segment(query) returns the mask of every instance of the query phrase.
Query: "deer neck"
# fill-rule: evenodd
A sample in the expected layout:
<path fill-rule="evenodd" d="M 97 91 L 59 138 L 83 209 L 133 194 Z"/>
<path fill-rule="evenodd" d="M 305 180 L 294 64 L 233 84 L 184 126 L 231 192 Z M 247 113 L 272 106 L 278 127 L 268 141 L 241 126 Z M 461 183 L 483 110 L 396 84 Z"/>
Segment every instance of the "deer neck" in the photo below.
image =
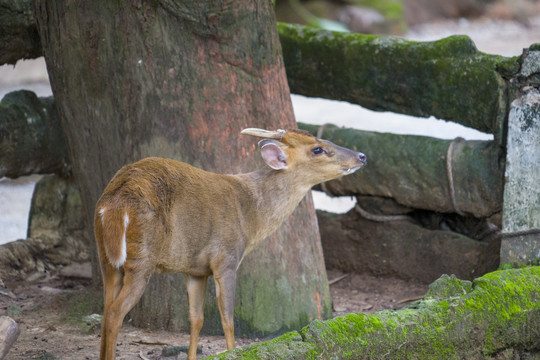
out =
<path fill-rule="evenodd" d="M 253 247 L 263 239 L 272 233 L 282 224 L 285 219 L 289 217 L 310 189 L 311 185 L 305 184 L 305 179 L 296 175 L 295 171 L 283 170 L 274 170 L 269 168 L 265 168 L 251 173 L 238 175 L 243 180 L 250 190 L 252 194 L 254 208 L 256 212 L 257 226 L 258 231 L 248 243 L 246 249 L 246 253 L 252 250 Z"/>

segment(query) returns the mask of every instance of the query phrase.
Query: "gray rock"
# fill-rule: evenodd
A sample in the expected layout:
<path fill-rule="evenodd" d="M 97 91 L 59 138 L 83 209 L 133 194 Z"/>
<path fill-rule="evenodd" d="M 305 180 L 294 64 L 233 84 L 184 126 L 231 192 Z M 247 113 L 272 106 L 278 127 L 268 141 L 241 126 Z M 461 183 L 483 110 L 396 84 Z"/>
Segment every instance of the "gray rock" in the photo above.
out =
<path fill-rule="evenodd" d="M 60 270 L 60 275 L 64 277 L 84 278 L 88 279 L 92 279 L 92 270 L 90 261 L 83 263 L 75 263 L 68 265 L 64 267 Z"/>
<path fill-rule="evenodd" d="M 532 88 L 528 88 L 522 96 L 512 102 L 508 120 L 508 132 L 503 209 L 503 239 L 501 245 L 501 259 L 502 263 L 515 262 L 525 262 L 540 258 L 540 186 L 540 169 L 539 165 L 540 159 L 540 92 Z M 538 59 L 538 52 L 534 51 L 528 54 L 524 61 L 524 71 L 528 74 L 539 71 L 538 66 L 534 67 L 531 63 L 531 54 L 535 54 L 533 60 Z"/>
<path fill-rule="evenodd" d="M 6 316 L 0 316 L 0 360 L 4 359 L 8 353 L 10 349 L 17 339 L 20 333 L 19 325 L 11 318 Z"/>

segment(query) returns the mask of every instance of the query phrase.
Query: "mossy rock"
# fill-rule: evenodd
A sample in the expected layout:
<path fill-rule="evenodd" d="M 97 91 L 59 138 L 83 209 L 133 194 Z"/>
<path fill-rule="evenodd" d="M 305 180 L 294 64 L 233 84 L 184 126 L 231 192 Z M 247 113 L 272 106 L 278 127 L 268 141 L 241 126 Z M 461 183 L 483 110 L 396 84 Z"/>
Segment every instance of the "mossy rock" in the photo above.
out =
<path fill-rule="evenodd" d="M 292 332 L 270 341 L 246 346 L 214 356 L 209 359 L 416 359 L 474 359 L 511 358 L 522 355 L 526 358 L 540 354 L 540 266 L 492 272 L 471 282 L 464 282 L 453 277 L 445 276 L 434 284 L 424 299 L 408 308 L 397 311 L 384 311 L 369 315 L 360 313 L 350 314 L 325 321 L 314 321 L 300 332 Z"/>

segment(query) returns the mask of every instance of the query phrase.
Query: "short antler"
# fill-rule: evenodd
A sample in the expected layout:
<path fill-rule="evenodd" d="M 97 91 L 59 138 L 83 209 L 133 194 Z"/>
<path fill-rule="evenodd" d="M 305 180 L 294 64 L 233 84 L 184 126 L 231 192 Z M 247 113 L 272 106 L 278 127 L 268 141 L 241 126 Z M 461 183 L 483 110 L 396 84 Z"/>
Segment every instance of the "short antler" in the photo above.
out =
<path fill-rule="evenodd" d="M 261 138 L 265 138 L 278 140 L 282 140 L 283 136 L 286 132 L 286 130 L 279 129 L 276 131 L 272 131 L 263 129 L 253 128 L 247 128 L 243 130 L 242 129 L 241 134 L 242 134 L 254 136 Z"/>

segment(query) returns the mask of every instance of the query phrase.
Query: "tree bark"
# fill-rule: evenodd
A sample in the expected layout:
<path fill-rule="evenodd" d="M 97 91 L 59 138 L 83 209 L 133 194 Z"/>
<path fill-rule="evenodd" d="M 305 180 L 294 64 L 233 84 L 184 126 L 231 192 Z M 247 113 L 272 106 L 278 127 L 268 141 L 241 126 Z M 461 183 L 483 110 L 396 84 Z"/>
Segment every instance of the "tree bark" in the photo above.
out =
<path fill-rule="evenodd" d="M 37 0 L 35 4 L 37 21 L 54 95 L 67 139 L 74 174 L 80 189 L 87 223 L 92 223 L 95 203 L 109 180 L 121 166 L 147 156 L 162 156 L 184 161 L 208 170 L 227 173 L 254 170 L 256 140 L 238 135 L 244 127 L 287 128 L 295 125 L 273 12 L 270 1 L 200 2 L 78 2 Z M 330 316 L 329 293 L 314 209 L 309 197 L 275 234 L 245 259 L 239 270 L 236 311 L 239 333 L 272 333 L 303 325 L 312 318 Z M 154 276 L 143 298 L 131 315 L 138 325 L 175 330 L 187 328 L 187 307 L 183 274 Z M 206 323 L 214 326 L 206 331 L 215 332 L 220 327 L 215 302 L 208 300 Z"/>
<path fill-rule="evenodd" d="M 71 168 L 67 153 L 67 148 L 54 102 L 52 98 L 38 98 L 33 92 L 25 91 L 18 91 L 7 94 L 0 103 L 0 178 L 5 176 L 13 178 L 34 174 L 45 174 L 54 173 L 64 177 L 70 176 Z"/>

